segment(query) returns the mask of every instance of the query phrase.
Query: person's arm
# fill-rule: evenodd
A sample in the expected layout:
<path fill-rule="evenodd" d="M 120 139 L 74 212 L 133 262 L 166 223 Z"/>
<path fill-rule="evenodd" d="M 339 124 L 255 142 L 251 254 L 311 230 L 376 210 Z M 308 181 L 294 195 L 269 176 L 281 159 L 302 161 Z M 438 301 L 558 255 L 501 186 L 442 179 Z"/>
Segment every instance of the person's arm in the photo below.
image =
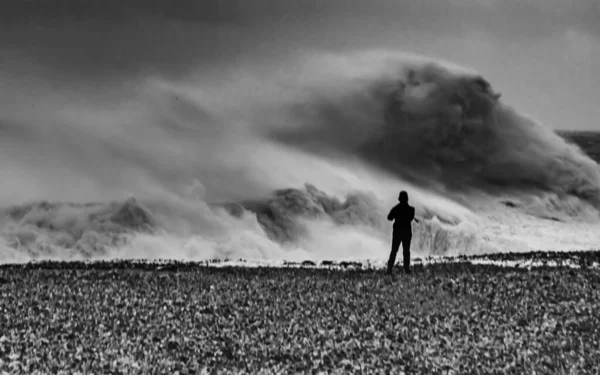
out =
<path fill-rule="evenodd" d="M 413 207 L 411 210 L 411 221 L 413 220 L 418 223 L 419 223 L 419 221 L 416 217 L 415 214 L 415 210 Z"/>
<path fill-rule="evenodd" d="M 394 206 L 389 213 L 387 217 L 388 221 L 393 221 L 395 216 L 395 212 L 396 206 Z"/>

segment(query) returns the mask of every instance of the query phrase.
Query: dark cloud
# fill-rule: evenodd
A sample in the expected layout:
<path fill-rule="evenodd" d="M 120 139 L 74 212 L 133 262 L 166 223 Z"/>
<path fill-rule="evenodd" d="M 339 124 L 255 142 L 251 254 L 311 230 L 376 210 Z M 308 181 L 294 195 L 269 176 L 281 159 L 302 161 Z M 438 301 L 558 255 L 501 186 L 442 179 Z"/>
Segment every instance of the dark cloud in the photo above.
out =
<path fill-rule="evenodd" d="M 0 14 L 1 29 L 0 41 L 2 48 L 37 58 L 42 62 L 51 64 L 62 71 L 87 76 L 137 72 L 151 70 L 180 72 L 199 62 L 233 61 L 255 56 L 283 54 L 300 47 L 347 48 L 368 45 L 389 44 L 391 40 L 418 39 L 419 35 L 443 36 L 460 35 L 471 30 L 481 29 L 498 37 L 526 39 L 563 32 L 565 27 L 574 27 L 600 36 L 600 27 L 596 21 L 600 16 L 600 8 L 595 0 L 581 1 L 565 6 L 556 1 L 446 1 L 404 1 L 382 0 L 378 1 L 310 0 L 287 1 L 273 0 L 250 1 L 240 0 L 180 0 L 176 2 L 151 0 L 8 0 Z"/>
<path fill-rule="evenodd" d="M 600 3 L 596 0 L 578 0 L 570 2 L 559 0 L 361 0 L 297 0 L 293 1 L 271 0 L 179 0 L 175 2 L 163 0 L 6 0 L 0 8 L 0 64 L 5 72 L 17 71 L 23 76 L 23 63 L 45 68 L 45 78 L 55 75 L 60 82 L 93 82 L 97 84 L 112 84 L 153 74 L 181 78 L 193 71 L 221 72 L 228 66 L 239 66 L 255 62 L 276 64 L 278 60 L 309 48 L 333 51 L 379 47 L 401 49 L 447 59 L 476 68 L 496 82 L 509 100 L 513 89 L 518 101 L 532 97 L 532 92 L 560 92 L 564 96 L 587 96 L 573 101 L 577 112 L 586 113 L 585 119 L 576 119 L 571 122 L 585 122 L 584 128 L 597 113 L 589 108 L 589 94 L 600 88 L 595 69 L 599 67 L 600 43 Z M 584 91 L 578 94 L 574 88 L 565 90 L 546 82 L 553 73 L 558 81 L 570 76 L 570 83 Z M 518 97 L 523 90 L 517 87 L 522 81 L 532 87 L 526 98 Z M 525 105 L 534 110 L 548 106 L 544 99 Z M 540 70 L 531 74 L 530 66 L 544 65 L 546 74 Z M 555 114 L 561 123 L 569 120 L 566 116 Z"/>

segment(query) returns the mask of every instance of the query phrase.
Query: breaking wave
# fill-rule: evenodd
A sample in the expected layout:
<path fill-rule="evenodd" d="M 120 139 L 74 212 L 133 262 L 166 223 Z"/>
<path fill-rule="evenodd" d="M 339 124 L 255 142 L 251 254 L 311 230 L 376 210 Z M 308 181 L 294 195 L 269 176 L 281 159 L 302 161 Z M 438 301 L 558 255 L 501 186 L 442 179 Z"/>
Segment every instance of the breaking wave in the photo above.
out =
<path fill-rule="evenodd" d="M 600 205 L 600 169 L 598 164 L 550 129 L 521 114 L 502 101 L 489 82 L 475 72 L 446 63 L 408 55 L 381 51 L 341 56 L 311 56 L 290 63 L 276 75 L 259 69 L 230 72 L 227 79 L 199 78 L 198 86 L 149 78 L 127 100 L 127 109 L 84 108 L 61 104 L 51 133 L 44 126 L 47 117 L 17 112 L 2 116 L 5 167 L 0 171 L 9 182 L 2 191 L 0 262 L 59 259 L 170 258 L 180 259 L 247 258 L 299 260 L 348 259 L 381 259 L 387 257 L 391 224 L 384 219 L 400 189 L 407 189 L 422 223 L 414 225 L 413 249 L 418 254 L 457 254 L 540 249 L 557 250 L 590 248 L 600 243 L 597 227 Z"/>
<path fill-rule="evenodd" d="M 600 170 L 598 164 L 549 128 L 521 114 L 499 100 L 500 96 L 484 78 L 475 73 L 430 62 L 412 62 L 401 56 L 366 55 L 359 63 L 369 66 L 381 66 L 379 71 L 372 76 L 348 73 L 343 83 L 335 89 L 323 90 L 315 88 L 299 103 L 292 103 L 297 128 L 292 129 L 274 130 L 273 137 L 282 142 L 328 155 L 334 151 L 359 157 L 377 167 L 427 188 L 439 190 L 486 190 L 496 194 L 508 190 L 540 190 L 553 192 L 561 196 L 576 196 L 600 208 Z"/>

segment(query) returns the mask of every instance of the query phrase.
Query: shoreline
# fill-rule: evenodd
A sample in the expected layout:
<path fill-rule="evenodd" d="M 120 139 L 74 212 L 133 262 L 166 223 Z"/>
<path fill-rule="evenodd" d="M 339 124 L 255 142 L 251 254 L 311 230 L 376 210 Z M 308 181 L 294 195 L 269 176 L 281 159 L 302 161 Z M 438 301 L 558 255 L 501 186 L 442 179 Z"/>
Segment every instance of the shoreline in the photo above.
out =
<path fill-rule="evenodd" d="M 118 269 L 122 268 L 131 269 L 152 269 L 159 270 L 167 268 L 193 269 L 198 268 L 296 268 L 342 270 L 352 269 L 375 270 L 386 268 L 387 259 L 382 259 L 301 261 L 229 259 L 191 260 L 163 259 L 101 259 L 79 260 L 49 260 L 43 259 L 19 263 L 0 263 L 0 269 L 13 268 L 42 269 Z M 410 266 L 423 267 L 447 264 L 467 264 L 475 266 L 481 265 L 511 268 L 563 268 L 561 267 L 600 269 L 600 250 L 576 250 L 574 251 L 542 251 L 498 253 L 469 255 L 412 257 Z M 401 255 L 397 260 L 397 265 L 401 265 L 402 259 Z"/>

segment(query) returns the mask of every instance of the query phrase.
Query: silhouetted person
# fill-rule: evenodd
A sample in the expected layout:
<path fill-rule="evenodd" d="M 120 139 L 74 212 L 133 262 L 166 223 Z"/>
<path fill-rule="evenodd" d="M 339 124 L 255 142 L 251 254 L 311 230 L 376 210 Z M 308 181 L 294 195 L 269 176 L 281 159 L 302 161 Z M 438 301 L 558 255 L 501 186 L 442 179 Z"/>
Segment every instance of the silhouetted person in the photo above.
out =
<path fill-rule="evenodd" d="M 403 247 L 404 268 L 407 273 L 410 273 L 410 247 L 412 236 L 412 221 L 420 222 L 415 217 L 415 209 L 408 204 L 408 195 L 406 191 L 401 191 L 399 195 L 399 204 L 393 207 L 387 217 L 389 221 L 394 221 L 393 228 L 392 246 L 390 256 L 388 263 L 387 273 L 391 275 L 398 250 L 401 243 Z"/>

